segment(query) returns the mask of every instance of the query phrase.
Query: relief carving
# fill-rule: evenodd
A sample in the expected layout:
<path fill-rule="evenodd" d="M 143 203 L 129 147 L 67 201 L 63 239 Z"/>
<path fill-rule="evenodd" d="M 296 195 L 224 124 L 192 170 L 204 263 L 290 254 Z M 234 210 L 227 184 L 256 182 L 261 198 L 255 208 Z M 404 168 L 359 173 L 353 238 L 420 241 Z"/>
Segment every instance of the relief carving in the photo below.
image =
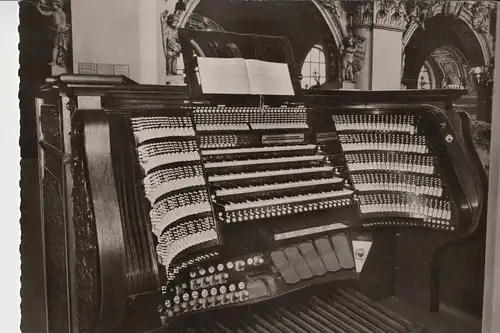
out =
<path fill-rule="evenodd" d="M 439 14 L 449 16 L 460 17 L 464 11 L 470 13 L 470 24 L 478 33 L 487 33 L 490 29 L 490 17 L 492 14 L 494 7 L 487 1 L 480 0 L 470 1 L 459 1 L 437 0 L 419 0 L 414 2 L 413 7 L 408 10 L 408 24 L 415 23 L 424 29 L 425 29 L 425 21 L 429 18 Z"/>
<path fill-rule="evenodd" d="M 62 135 L 60 125 L 60 116 L 57 107 L 54 105 L 47 105 L 41 105 L 40 120 L 40 125 L 42 133 L 43 140 L 49 143 L 55 147 L 61 150 L 62 148 Z"/>
<path fill-rule="evenodd" d="M 67 292 L 67 286 L 65 278 L 67 274 L 65 262 L 66 258 L 65 222 L 64 217 L 64 201 L 62 193 L 62 178 L 60 160 L 52 155 L 46 153 L 46 162 L 50 167 L 45 167 L 42 187 L 43 189 L 43 206 L 44 232 L 46 241 L 45 248 L 46 253 L 47 291 L 48 298 L 47 302 L 49 330 L 53 332 L 64 332 L 69 330 L 68 313 L 67 311 L 69 298 Z"/>
<path fill-rule="evenodd" d="M 364 2 L 355 3 L 351 4 L 346 3 L 347 15 L 347 20 L 350 27 L 360 26 L 367 25 L 372 25 L 374 21 L 373 17 L 374 13 L 374 1 Z"/>
<path fill-rule="evenodd" d="M 408 20 L 408 16 L 406 12 L 405 1 L 403 0 L 396 1 L 392 0 L 383 0 L 374 2 L 375 20 L 374 25 L 379 27 L 383 27 L 403 30 L 407 26 Z"/>
<path fill-rule="evenodd" d="M 341 57 L 340 66 L 340 77 L 341 81 L 356 82 L 357 78 L 357 74 L 362 70 L 364 66 L 365 50 L 365 46 L 366 38 L 356 35 L 346 38 L 344 45 L 341 46 L 340 53 Z"/>
<path fill-rule="evenodd" d="M 472 3 L 468 7 L 472 15 L 471 20 L 471 25 L 477 32 L 482 33 L 489 33 L 490 16 L 493 10 L 490 6 L 487 1 L 481 1 L 477 0 Z"/>
<path fill-rule="evenodd" d="M 69 165 L 73 176 L 73 188 L 71 193 L 71 197 L 73 204 L 73 223 L 75 235 L 76 284 L 78 292 L 77 298 L 78 310 L 78 327 L 81 332 L 89 332 L 93 330 L 99 316 L 100 305 L 99 282 L 99 256 L 97 244 L 97 238 L 94 214 L 93 215 L 89 184 L 86 173 L 86 168 L 84 160 L 84 140 L 82 124 L 77 119 L 73 118 L 72 129 L 70 135 L 72 150 L 72 158 L 68 160 Z M 73 113 L 76 105 L 73 103 L 68 109 Z"/>

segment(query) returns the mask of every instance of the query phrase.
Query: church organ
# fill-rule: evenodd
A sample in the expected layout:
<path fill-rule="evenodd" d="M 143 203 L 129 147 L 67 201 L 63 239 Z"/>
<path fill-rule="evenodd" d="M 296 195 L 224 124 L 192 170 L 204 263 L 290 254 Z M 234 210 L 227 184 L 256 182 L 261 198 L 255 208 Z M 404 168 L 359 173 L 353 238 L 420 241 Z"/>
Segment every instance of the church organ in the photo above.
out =
<path fill-rule="evenodd" d="M 461 91 L 396 91 L 392 92 L 320 91 L 298 92 L 294 70 L 290 70 L 296 91 L 294 98 L 275 96 L 204 96 L 197 83 L 196 57 L 186 57 L 188 88 L 139 85 L 121 78 L 66 75 L 48 80 L 37 101 L 40 147 L 40 175 L 47 270 L 48 322 L 52 332 L 423 332 L 424 324 L 412 322 L 377 302 L 390 296 L 399 297 L 426 309 L 439 303 L 439 279 L 437 254 L 455 241 L 469 236 L 477 229 L 482 208 L 482 183 L 454 117 L 454 110 L 425 104 L 452 102 Z M 285 39 L 241 36 L 182 31 L 184 54 L 192 54 L 192 39 L 203 50 L 203 38 L 208 35 L 207 53 L 212 52 L 215 36 L 219 44 L 235 43 L 244 55 L 267 61 L 266 53 L 294 68 Z M 402 279 L 418 268 L 415 281 Z M 284 47 L 275 54 L 269 45 Z"/>

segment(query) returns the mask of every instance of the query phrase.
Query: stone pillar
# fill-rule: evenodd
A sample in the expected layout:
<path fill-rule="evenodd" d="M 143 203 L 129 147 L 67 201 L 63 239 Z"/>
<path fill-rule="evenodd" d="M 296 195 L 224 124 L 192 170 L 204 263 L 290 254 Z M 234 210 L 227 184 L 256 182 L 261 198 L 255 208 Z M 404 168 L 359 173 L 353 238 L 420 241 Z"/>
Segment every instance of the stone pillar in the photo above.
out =
<path fill-rule="evenodd" d="M 402 40 L 403 34 L 407 21 L 405 6 L 403 1 L 399 2 L 395 2 L 383 0 L 374 0 L 374 15 L 372 48 L 373 52 L 371 61 L 372 65 L 372 90 L 397 90 L 401 88 L 402 48 Z"/>
<path fill-rule="evenodd" d="M 348 80 L 341 76 L 342 88 L 346 88 L 349 82 L 358 90 L 397 90 L 401 88 L 402 56 L 402 37 L 406 22 L 406 13 L 403 1 L 399 6 L 396 2 L 384 0 L 361 1 L 346 3 L 345 7 L 347 14 L 349 36 L 355 41 L 355 49 L 352 64 L 355 76 L 353 80 Z M 341 53 L 341 67 L 343 62 L 342 57 L 345 57 L 345 53 Z M 343 52 L 347 49 L 344 45 Z"/>

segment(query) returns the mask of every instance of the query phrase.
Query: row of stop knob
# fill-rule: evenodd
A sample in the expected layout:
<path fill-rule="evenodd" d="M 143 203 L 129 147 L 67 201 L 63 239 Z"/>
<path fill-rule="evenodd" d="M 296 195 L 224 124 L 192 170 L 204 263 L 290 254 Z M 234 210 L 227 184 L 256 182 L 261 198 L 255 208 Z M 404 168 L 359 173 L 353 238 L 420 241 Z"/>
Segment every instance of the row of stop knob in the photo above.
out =
<path fill-rule="evenodd" d="M 262 254 L 251 256 L 244 260 L 241 259 L 232 261 L 232 259 L 226 263 L 221 263 L 216 266 L 211 266 L 206 269 L 202 267 L 197 270 L 194 270 L 189 273 L 190 278 L 203 277 L 207 274 L 212 274 L 216 272 L 222 272 L 227 269 L 228 270 L 232 270 L 241 271 L 243 267 L 248 266 L 258 266 L 265 262 L 264 261 Z"/>
<path fill-rule="evenodd" d="M 197 293 L 197 291 L 193 291 L 196 297 L 190 296 L 187 293 L 183 295 L 182 302 L 179 296 L 174 297 L 173 302 L 169 300 L 165 301 L 166 312 L 167 316 L 171 317 L 177 314 L 206 309 L 233 303 L 243 302 L 249 299 L 250 295 L 243 282 L 240 282 L 238 288 L 233 284 L 228 287 L 222 286 L 218 291 L 215 287 L 209 292 L 205 288 L 201 293 Z"/>

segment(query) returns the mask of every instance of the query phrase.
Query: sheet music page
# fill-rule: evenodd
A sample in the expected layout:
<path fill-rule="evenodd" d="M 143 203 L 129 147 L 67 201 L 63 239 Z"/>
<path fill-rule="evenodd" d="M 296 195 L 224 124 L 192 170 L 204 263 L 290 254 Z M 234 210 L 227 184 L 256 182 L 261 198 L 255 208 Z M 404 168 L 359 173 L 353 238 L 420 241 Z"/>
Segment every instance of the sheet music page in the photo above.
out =
<path fill-rule="evenodd" d="M 249 59 L 246 61 L 247 65 L 251 92 L 252 94 L 271 95 L 280 95 L 293 96 L 295 93 L 292 84 L 288 64 L 284 63 L 278 63 L 261 61 L 259 60 Z"/>
<path fill-rule="evenodd" d="M 251 92 L 246 63 L 244 58 L 221 58 L 199 57 L 197 58 L 202 90 L 206 94 L 250 94 Z"/>

